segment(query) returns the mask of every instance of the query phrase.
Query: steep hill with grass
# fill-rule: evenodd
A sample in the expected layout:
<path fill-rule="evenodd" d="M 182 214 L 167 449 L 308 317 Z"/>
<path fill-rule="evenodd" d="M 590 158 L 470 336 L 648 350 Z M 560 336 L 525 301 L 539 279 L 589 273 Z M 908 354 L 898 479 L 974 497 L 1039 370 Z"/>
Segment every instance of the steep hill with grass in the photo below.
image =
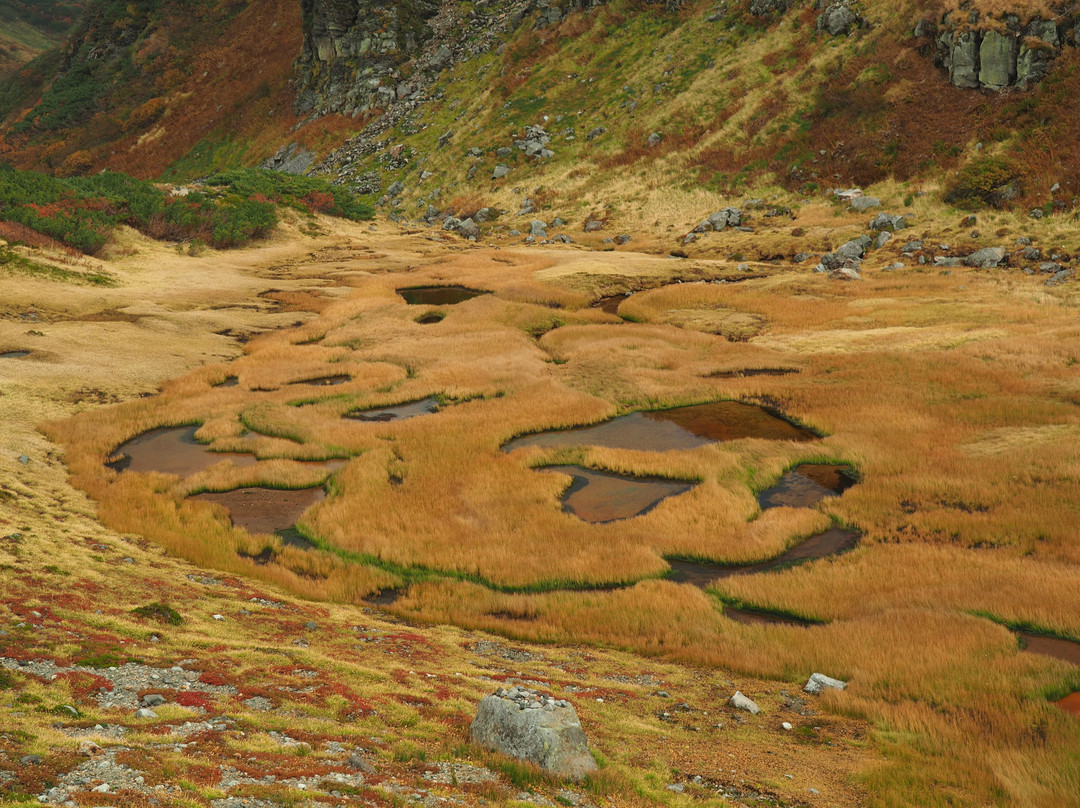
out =
<path fill-rule="evenodd" d="M 837 187 L 898 181 L 900 199 L 924 192 L 946 195 L 960 208 L 990 205 L 1072 209 L 1080 167 L 1080 123 L 1066 111 L 1080 88 L 1076 3 L 928 2 L 746 2 L 651 4 L 627 0 L 587 5 L 511 0 L 479 4 L 404 2 L 369 8 L 362 3 L 267 0 L 228 4 L 204 1 L 196 16 L 165 0 L 123 6 L 99 3 L 66 50 L 54 80 L 2 103 L 10 113 L 1 157 L 22 165 L 45 165 L 60 173 L 80 173 L 106 167 L 145 177 L 189 178 L 231 166 L 258 164 L 326 174 L 409 215 L 483 207 L 516 212 L 525 198 L 555 216 L 685 232 L 705 213 L 706 197 L 781 194 L 790 202 Z M 543 148 L 526 153 L 527 127 L 540 127 Z"/>
<path fill-rule="evenodd" d="M 81 0 L 0 0 L 0 76 L 6 76 L 40 54 L 56 47 L 77 23 L 87 3 Z"/>

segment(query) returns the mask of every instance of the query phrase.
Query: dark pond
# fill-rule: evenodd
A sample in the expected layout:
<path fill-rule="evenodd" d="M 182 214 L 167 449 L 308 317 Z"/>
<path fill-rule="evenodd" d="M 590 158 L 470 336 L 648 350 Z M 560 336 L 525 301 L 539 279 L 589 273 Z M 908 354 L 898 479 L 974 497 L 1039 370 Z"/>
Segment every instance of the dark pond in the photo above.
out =
<path fill-rule="evenodd" d="M 445 318 L 445 314 L 438 312 L 434 312 L 421 316 L 414 321 L 419 324 L 435 324 L 440 322 Z"/>
<path fill-rule="evenodd" d="M 743 369 L 721 371 L 717 371 L 707 374 L 708 378 L 730 379 L 743 378 L 748 378 L 762 376 L 781 376 L 800 373 L 799 369 L 789 368 L 759 368 L 755 369 L 747 368 Z"/>
<path fill-rule="evenodd" d="M 28 356 L 31 352 L 27 350 L 14 350 L 0 353 L 0 359 L 9 359 L 22 358 Z"/>
<path fill-rule="evenodd" d="M 432 396 L 421 400 L 387 407 L 346 413 L 344 417 L 355 420 L 370 422 L 385 422 L 402 420 L 421 415 L 434 413 L 438 411 L 439 407 L 438 401 Z"/>
<path fill-rule="evenodd" d="M 1022 645 L 1026 651 L 1052 657 L 1075 665 L 1080 666 L 1080 643 L 1068 640 L 1038 635 L 1020 631 L 1018 635 L 1022 640 Z"/>
<path fill-rule="evenodd" d="M 537 470 L 547 472 L 560 472 L 572 476 L 573 481 L 562 497 L 564 510 L 577 516 L 585 521 L 596 523 L 630 518 L 648 511 L 665 498 L 686 492 L 693 487 L 693 483 L 657 478 L 634 477 L 569 465 L 543 467 Z"/>
<path fill-rule="evenodd" d="M 215 387 L 236 387 L 238 384 L 238 376 L 229 376 L 222 381 L 212 386 Z"/>
<path fill-rule="evenodd" d="M 607 313 L 617 316 L 620 304 L 632 295 L 625 293 L 600 298 L 592 304 L 592 308 L 598 308 Z"/>
<path fill-rule="evenodd" d="M 804 464 L 785 472 L 777 484 L 761 492 L 758 496 L 758 501 L 763 509 L 785 506 L 794 507 L 810 507 L 825 498 L 837 496 L 852 486 L 856 481 L 849 466 L 824 464 Z"/>
<path fill-rule="evenodd" d="M 258 461 L 253 455 L 244 453 L 211 452 L 207 445 L 197 441 L 194 436 L 199 426 L 157 428 L 142 434 L 120 445 L 112 454 L 121 456 L 105 464 L 116 471 L 131 472 L 157 472 L 177 475 L 183 477 L 199 472 L 223 460 L 230 460 L 238 466 L 251 465 Z"/>
<path fill-rule="evenodd" d="M 720 401 L 671 409 L 633 412 L 592 426 L 528 434 L 513 439 L 503 446 L 503 451 L 512 451 L 523 446 L 556 447 L 585 445 L 648 451 L 662 451 L 694 448 L 714 442 L 751 438 L 805 442 L 818 439 L 813 432 L 770 413 L 762 407 L 735 401 Z"/>
<path fill-rule="evenodd" d="M 232 523 L 253 533 L 274 533 L 292 528 L 305 510 L 325 498 L 325 490 L 321 487 L 290 490 L 273 489 L 261 487 L 247 487 L 225 492 L 209 492 L 190 496 L 191 500 L 217 503 L 228 509 Z"/>
<path fill-rule="evenodd" d="M 332 386 L 342 384 L 351 380 L 351 376 L 346 374 L 325 376 L 293 382 L 290 384 L 298 385 L 300 384 L 314 386 Z"/>
<path fill-rule="evenodd" d="M 805 627 L 815 625 L 814 622 L 791 616 L 760 610 L 739 609 L 725 605 L 722 614 L 732 620 L 747 625 L 792 625 Z"/>
<path fill-rule="evenodd" d="M 486 294 L 490 294 L 490 291 L 473 289 L 466 287 L 453 285 L 451 286 L 424 286 L 400 288 L 395 291 L 405 299 L 406 303 L 412 305 L 452 305 Z"/>
<path fill-rule="evenodd" d="M 809 561 L 841 554 L 852 549 L 857 545 L 860 535 L 858 531 L 839 528 L 832 528 L 808 538 L 775 558 L 751 564 L 725 564 L 667 559 L 671 569 L 666 578 L 675 582 L 691 584 L 700 588 L 705 588 L 718 579 L 739 575 L 767 572 L 792 567 Z"/>

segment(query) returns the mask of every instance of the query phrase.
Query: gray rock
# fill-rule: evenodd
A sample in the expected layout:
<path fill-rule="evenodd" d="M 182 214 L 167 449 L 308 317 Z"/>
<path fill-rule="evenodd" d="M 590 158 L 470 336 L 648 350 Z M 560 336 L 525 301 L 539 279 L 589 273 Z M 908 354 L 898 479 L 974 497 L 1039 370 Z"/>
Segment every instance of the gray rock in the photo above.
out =
<path fill-rule="evenodd" d="M 157 714 L 152 710 L 148 708 L 139 708 L 135 713 L 135 718 L 140 719 L 150 719 L 157 718 Z"/>
<path fill-rule="evenodd" d="M 963 262 L 966 266 L 982 268 L 990 268 L 1000 266 L 1004 263 L 1007 263 L 1008 253 L 1006 249 L 1001 247 L 989 247 L 978 250 L 965 258 Z"/>
<path fill-rule="evenodd" d="M 25 465 L 30 463 L 30 459 L 28 455 L 23 454 L 18 457 L 18 463 Z"/>
<path fill-rule="evenodd" d="M 596 220 L 590 220 L 584 226 L 584 232 L 588 233 L 597 232 L 603 229 L 604 225 L 602 221 Z"/>
<path fill-rule="evenodd" d="M 730 704 L 737 709 L 746 711 L 756 715 L 761 712 L 757 704 L 737 690 L 730 700 Z"/>
<path fill-rule="evenodd" d="M 587 740 L 574 708 L 566 702 L 516 687 L 509 691 L 501 689 L 481 700 L 476 718 L 469 729 L 473 741 L 482 747 L 533 763 L 560 776 L 579 779 L 598 768 L 588 749 Z"/>
<path fill-rule="evenodd" d="M 950 76 L 953 84 L 958 87 L 968 89 L 977 89 L 979 85 L 979 76 L 977 70 L 979 64 L 980 48 L 980 42 L 979 35 L 972 31 L 966 31 L 951 37 L 951 48 L 949 60 Z"/>
<path fill-rule="evenodd" d="M 488 207 L 480 208 L 473 217 L 474 222 L 478 223 L 483 223 L 489 221 L 493 216 L 492 209 Z"/>
<path fill-rule="evenodd" d="M 862 277 L 856 267 L 847 264 L 829 272 L 829 278 L 835 280 L 853 281 L 854 280 L 862 280 Z"/>
<path fill-rule="evenodd" d="M 167 700 L 159 694 L 148 694 L 142 698 L 142 704 L 147 707 L 153 707 L 162 705 L 167 703 Z"/>
<path fill-rule="evenodd" d="M 551 221 L 551 226 L 556 227 L 562 227 L 566 225 L 566 221 L 561 217 L 557 216 Z"/>
<path fill-rule="evenodd" d="M 991 30 L 984 34 L 979 51 L 980 66 L 979 81 L 986 89 L 1000 90 L 1013 84 L 1016 78 L 1018 41 L 1015 36 Z"/>
<path fill-rule="evenodd" d="M 621 234 L 614 237 L 614 242 L 619 245 L 623 245 L 631 241 L 631 237 L 625 234 Z"/>
<path fill-rule="evenodd" d="M 254 711 L 271 711 L 274 707 L 273 703 L 268 698 L 257 696 L 246 699 L 242 702 L 246 707 Z"/>
<path fill-rule="evenodd" d="M 874 241 L 874 249 L 882 249 L 892 238 L 892 234 L 886 230 L 882 230 Z"/>
<path fill-rule="evenodd" d="M 804 252 L 801 252 L 794 255 L 792 259 L 794 263 L 802 263 L 809 259 L 812 256 L 808 253 Z"/>
<path fill-rule="evenodd" d="M 598 137 L 608 130 L 603 127 L 596 127 L 590 131 L 587 136 L 587 141 L 591 141 Z"/>
<path fill-rule="evenodd" d="M 453 137 L 455 133 L 451 130 L 447 130 L 438 138 L 437 145 L 438 148 L 442 148 L 446 146 Z"/>
<path fill-rule="evenodd" d="M 355 752 L 347 759 L 346 764 L 349 768 L 368 774 L 376 774 L 377 770 L 366 758 L 361 752 Z"/>
<path fill-rule="evenodd" d="M 569 236 L 565 234 L 559 234 L 553 237 L 552 242 L 557 243 L 569 244 L 573 244 L 574 240 Z"/>
<path fill-rule="evenodd" d="M 823 30 L 833 36 L 845 35 L 860 24 L 861 18 L 844 2 L 836 2 L 829 6 L 818 18 L 816 25 L 818 30 Z"/>
<path fill-rule="evenodd" d="M 652 132 L 648 137 L 646 142 L 649 147 L 654 147 L 658 146 L 661 142 L 663 138 L 662 133 L 656 132 Z"/>
<path fill-rule="evenodd" d="M 785 12 L 791 8 L 794 0 L 751 0 L 749 9 L 751 14 L 758 17 L 765 17 Z"/>
<path fill-rule="evenodd" d="M 467 151 L 467 156 L 475 158 L 483 158 L 484 154 L 483 150 L 477 147 L 472 147 Z"/>
<path fill-rule="evenodd" d="M 1071 269 L 1063 268 L 1057 272 L 1049 279 L 1044 284 L 1051 287 L 1059 285 L 1065 282 L 1072 276 L 1073 272 Z"/>
<path fill-rule="evenodd" d="M 901 215 L 892 215 L 885 213 L 879 213 L 869 224 L 869 229 L 879 231 L 894 231 L 904 229 L 907 225 L 906 217 Z"/>
<path fill-rule="evenodd" d="M 474 239 L 480 236 L 480 228 L 472 218 L 467 218 L 462 220 L 458 228 L 458 232 L 464 237 Z"/>
<path fill-rule="evenodd" d="M 826 689 L 837 689 L 842 690 L 846 688 L 846 682 L 838 679 L 832 678 L 820 673 L 813 673 L 803 689 L 806 693 L 819 694 Z"/>
<path fill-rule="evenodd" d="M 925 241 L 921 240 L 912 240 L 903 245 L 901 249 L 901 253 L 911 253 L 923 250 Z"/>
<path fill-rule="evenodd" d="M 1026 236 L 1022 236 L 1016 239 L 1016 244 L 1020 246 L 1028 246 L 1032 244 L 1032 240 Z"/>
<path fill-rule="evenodd" d="M 404 183 L 400 181 L 396 181 L 391 184 L 387 190 L 388 196 L 393 197 L 400 195 L 405 189 Z"/>
<path fill-rule="evenodd" d="M 530 234 L 542 238 L 546 238 L 546 228 L 549 226 L 543 220 L 535 219 L 530 222 Z"/>
<path fill-rule="evenodd" d="M 1042 256 L 1041 250 L 1031 246 L 1026 246 L 1021 252 L 1021 256 L 1024 260 L 1035 261 L 1041 260 Z"/>
<path fill-rule="evenodd" d="M 860 260 L 865 257 L 865 254 L 872 244 L 872 240 L 867 235 L 862 235 L 841 245 L 836 251 L 836 255 L 844 259 Z"/>
<path fill-rule="evenodd" d="M 512 149 L 508 147 L 499 147 L 496 152 L 496 156 L 503 159 L 511 157 L 513 153 Z"/>
<path fill-rule="evenodd" d="M 39 755 L 30 754 L 32 755 L 27 755 L 20 758 L 20 763 L 24 765 L 39 765 L 42 763 L 42 759 Z"/>
<path fill-rule="evenodd" d="M 510 172 L 510 168 L 504 164 L 497 164 L 492 173 L 492 179 L 494 180 L 506 177 Z"/>
<path fill-rule="evenodd" d="M 881 203 L 880 199 L 870 196 L 856 196 L 850 200 L 850 207 L 859 212 L 864 212 L 873 208 L 880 207 Z"/>

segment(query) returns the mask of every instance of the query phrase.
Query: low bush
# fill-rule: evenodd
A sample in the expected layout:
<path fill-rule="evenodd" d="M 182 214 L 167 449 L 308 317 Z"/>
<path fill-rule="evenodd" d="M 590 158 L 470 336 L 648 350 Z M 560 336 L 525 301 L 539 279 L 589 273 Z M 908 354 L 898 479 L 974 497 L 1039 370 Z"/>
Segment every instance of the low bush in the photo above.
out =
<path fill-rule="evenodd" d="M 184 622 L 182 616 L 172 607 L 163 603 L 155 602 L 144 606 L 138 607 L 132 610 L 132 614 L 154 620 L 163 623 L 171 625 L 179 625 Z"/>
<path fill-rule="evenodd" d="M 116 172 L 104 172 L 88 177 L 59 178 L 0 165 L 0 222 L 14 223 L 89 255 L 100 251 L 117 225 L 126 224 L 154 238 L 181 241 L 198 240 L 217 248 L 239 247 L 270 232 L 277 225 L 277 205 L 356 220 L 371 218 L 372 210 L 343 188 L 333 186 L 324 180 L 251 169 L 218 174 L 207 180 L 201 191 L 193 191 L 181 196 L 170 196 L 153 184 Z"/>

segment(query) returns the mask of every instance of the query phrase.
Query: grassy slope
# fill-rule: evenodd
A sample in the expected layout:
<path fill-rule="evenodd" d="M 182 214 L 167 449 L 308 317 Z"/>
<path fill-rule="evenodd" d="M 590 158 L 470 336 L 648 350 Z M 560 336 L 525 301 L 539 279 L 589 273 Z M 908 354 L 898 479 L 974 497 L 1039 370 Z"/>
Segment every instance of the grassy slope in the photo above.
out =
<path fill-rule="evenodd" d="M 35 429 L 36 420 L 99 411 L 103 404 L 136 400 L 187 369 L 240 358 L 241 348 L 223 329 L 249 333 L 315 319 L 313 314 L 274 305 L 263 292 L 323 311 L 345 303 L 366 266 L 397 271 L 446 259 L 454 248 L 417 240 L 381 225 L 370 229 L 326 219 L 322 238 L 284 232 L 257 249 L 187 257 L 130 233 L 121 236 L 108 263 L 82 258 L 73 270 L 107 272 L 113 285 L 107 289 L 21 274 L 5 280 L 0 349 L 31 349 L 26 360 L 1 360 L 0 447 L 0 657 L 109 665 L 132 658 L 161 669 L 180 664 L 212 683 L 235 685 L 237 693 L 208 696 L 164 690 L 169 702 L 154 719 L 134 719 L 133 708 L 104 707 L 94 698 L 102 682 L 83 672 L 47 681 L 18 669 L 0 672 L 0 763 L 2 800 L 20 805 L 87 760 L 76 752 L 81 740 L 93 740 L 141 773 L 148 787 L 163 785 L 172 791 L 90 793 L 101 782 L 93 771 L 74 797 L 80 806 L 98 804 L 204 806 L 225 796 L 258 797 L 281 807 L 314 798 L 324 805 L 401 806 L 414 794 L 455 797 L 469 804 L 520 805 L 522 790 L 590 805 L 722 805 L 716 786 L 749 799 L 760 792 L 797 805 L 851 806 L 867 800 L 860 777 L 884 764 L 863 721 L 838 715 L 835 702 L 824 699 L 803 716 L 784 699 L 798 684 L 688 666 L 611 650 L 512 643 L 461 629 L 410 626 L 358 607 L 303 601 L 265 582 L 190 566 L 135 535 L 102 526 L 94 504 L 67 482 L 68 471 L 55 447 Z M 599 776 L 582 785 L 565 784 L 470 746 L 467 733 L 478 699 L 508 678 L 534 681 L 575 703 L 593 747 L 604 765 Z M 344 759 L 359 747 L 379 771 L 347 786 L 328 782 L 335 771 L 355 775 Z M 470 785 L 466 768 L 434 784 L 431 775 L 450 762 L 490 767 L 498 780 Z M 186 621 L 175 627 L 130 614 L 153 601 L 170 603 Z M 766 711 L 760 716 L 737 716 L 724 703 L 736 688 L 753 697 Z M 229 718 L 189 735 L 187 748 L 176 747 L 169 729 L 217 716 Z M 255 779 L 273 774 L 275 782 L 231 786 L 221 780 L 229 767 Z M 271 700 L 276 710 L 264 713 L 244 702 L 255 695 Z M 309 746 L 286 747 L 277 731 Z M 665 788 L 672 781 L 686 784 L 683 796 Z M 42 757 L 41 765 L 20 762 L 30 753 Z M 59 714 L 67 703 L 81 715 Z M 161 690 L 148 680 L 139 691 Z"/>
<path fill-rule="evenodd" d="M 807 196 L 831 187 L 874 184 L 893 178 L 905 184 L 899 194 L 941 190 L 957 167 L 993 155 L 1015 162 L 1025 207 L 1048 204 L 1050 185 L 1059 180 L 1068 205 L 1080 163 L 1074 117 L 1059 113 L 1078 88 L 1078 51 L 1066 46 L 1050 77 L 1031 92 L 994 96 L 954 89 L 909 33 L 917 19 L 934 14 L 924 3 L 864 2 L 870 26 L 849 37 L 831 37 L 814 29 L 816 13 L 808 3 L 775 20 L 755 20 L 741 4 L 731 4 L 711 22 L 712 4 L 694 4 L 677 15 L 616 0 L 587 14 L 571 14 L 561 24 L 535 33 L 526 22 L 503 51 L 459 65 L 438 85 L 446 96 L 405 121 L 389 140 L 412 148 L 414 163 L 398 177 L 406 186 L 404 211 L 439 187 L 436 207 L 454 207 L 453 200 L 476 200 L 514 212 L 528 195 L 550 216 L 561 215 L 576 227 L 589 218 L 602 218 L 619 227 L 683 234 L 724 197 L 779 195 L 781 188 Z M 522 136 L 524 125 L 541 123 L 544 115 L 556 157 L 535 164 L 516 151 L 509 161 L 496 158 L 494 150 Z M 505 180 L 491 182 L 491 168 L 504 161 L 514 169 Z M 471 145 L 486 150 L 483 160 L 461 159 Z M 649 149 L 644 141 L 652 131 L 664 135 L 660 145 Z M 435 140 L 449 129 L 456 135 L 440 150 Z M 419 185 L 412 172 L 420 168 L 435 175 Z M 584 136 L 600 125 L 609 131 L 590 142 Z M 474 181 L 464 175 L 474 161 L 480 166 Z M 573 127 L 574 140 L 563 138 L 567 127 Z"/>

